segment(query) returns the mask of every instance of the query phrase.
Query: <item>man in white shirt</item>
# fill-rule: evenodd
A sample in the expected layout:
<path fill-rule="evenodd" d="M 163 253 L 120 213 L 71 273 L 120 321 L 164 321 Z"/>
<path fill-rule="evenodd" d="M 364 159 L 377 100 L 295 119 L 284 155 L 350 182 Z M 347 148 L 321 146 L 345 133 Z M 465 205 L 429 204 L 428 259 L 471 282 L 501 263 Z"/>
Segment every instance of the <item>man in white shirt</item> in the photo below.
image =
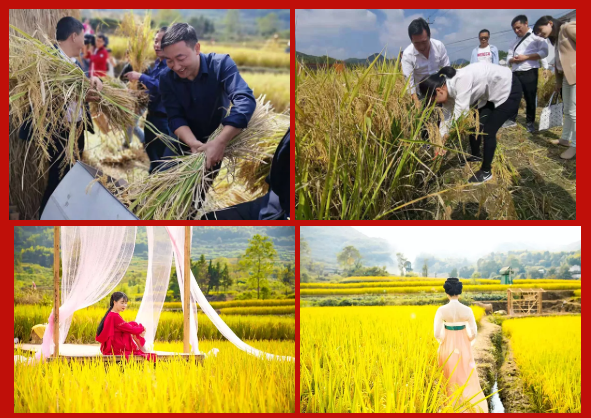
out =
<path fill-rule="evenodd" d="M 431 75 L 437 73 L 439 69 L 446 66 L 450 66 L 450 61 L 445 47 L 443 43 L 430 37 L 430 29 L 428 24 L 424 19 L 420 18 L 412 21 L 408 28 L 409 36 L 412 42 L 404 51 L 402 57 L 402 71 L 406 78 L 409 79 L 409 91 L 416 103 L 419 104 L 419 100 L 417 87 L 419 83 Z"/>
<path fill-rule="evenodd" d="M 545 59 L 548 55 L 548 45 L 546 40 L 535 35 L 528 25 L 528 18 L 522 14 L 513 19 L 512 24 L 513 29 L 517 36 L 509 50 L 507 58 L 508 64 L 521 82 L 526 102 L 526 123 L 527 131 L 531 133 L 535 131 L 536 100 L 538 83 L 538 71 L 540 67 L 540 60 Z M 515 123 L 517 113 L 511 121 Z"/>

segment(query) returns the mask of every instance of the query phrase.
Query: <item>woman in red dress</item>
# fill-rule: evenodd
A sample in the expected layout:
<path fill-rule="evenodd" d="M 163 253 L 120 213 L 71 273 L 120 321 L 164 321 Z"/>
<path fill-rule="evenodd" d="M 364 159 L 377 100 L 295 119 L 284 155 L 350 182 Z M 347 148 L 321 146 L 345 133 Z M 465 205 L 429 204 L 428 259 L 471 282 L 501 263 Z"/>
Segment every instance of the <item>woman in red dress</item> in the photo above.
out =
<path fill-rule="evenodd" d="M 103 355 L 124 355 L 128 360 L 130 355 L 135 356 L 140 356 L 148 360 L 156 361 L 157 354 L 151 353 L 145 353 L 138 348 L 144 346 L 145 342 L 145 327 L 135 322 L 127 322 L 118 314 L 126 309 L 128 298 L 123 292 L 114 292 L 110 299 L 110 307 L 100 324 L 97 330 L 96 341 L 101 342 L 101 351 Z"/>

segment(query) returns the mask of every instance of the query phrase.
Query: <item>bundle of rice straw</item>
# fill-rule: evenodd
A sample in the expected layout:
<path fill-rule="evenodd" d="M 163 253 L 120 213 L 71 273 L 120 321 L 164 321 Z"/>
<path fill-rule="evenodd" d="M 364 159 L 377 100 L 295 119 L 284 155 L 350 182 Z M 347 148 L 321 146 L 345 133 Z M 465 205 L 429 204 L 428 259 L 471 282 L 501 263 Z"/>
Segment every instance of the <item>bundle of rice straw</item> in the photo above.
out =
<path fill-rule="evenodd" d="M 127 57 L 134 71 L 142 73 L 148 68 L 150 59 L 155 58 L 152 46 L 154 41 L 154 31 L 151 27 L 152 23 L 151 12 L 146 12 L 143 21 L 139 22 L 131 10 L 130 12 L 125 14 L 118 29 L 119 34 L 127 38 Z M 138 90 L 138 81 L 131 81 L 131 89 Z"/>
<path fill-rule="evenodd" d="M 129 207 L 141 220 L 186 220 L 195 215 L 199 218 L 206 213 L 211 205 L 204 205 L 204 193 L 209 187 L 213 173 L 206 170 L 205 154 L 201 153 L 176 157 L 164 163 L 161 170 L 139 183 L 131 184 L 128 192 L 129 200 L 135 202 Z M 229 177 L 235 177 L 236 165 L 244 160 L 263 162 L 273 156 L 265 146 L 269 139 L 284 135 L 289 127 L 289 117 L 274 112 L 271 103 L 265 101 L 265 96 L 261 96 L 257 101 L 257 106 L 249 125 L 229 143 L 225 151 L 223 167 Z M 221 125 L 210 137 L 208 142 L 215 141 L 223 129 Z"/>
<path fill-rule="evenodd" d="M 61 132 L 68 132 L 66 152 L 63 164 L 72 164 L 79 158 L 76 141 L 79 134 L 77 120 L 77 115 L 82 114 L 83 120 L 88 125 L 92 124 L 84 110 L 84 101 L 91 87 L 90 81 L 79 67 L 64 58 L 48 39 L 43 43 L 15 27 L 10 27 L 22 36 L 9 35 L 9 83 L 11 87 L 9 93 L 10 113 L 17 127 L 25 123 L 30 123 L 33 138 L 45 157 L 49 158 L 49 147 L 53 146 L 52 136 L 56 136 Z M 147 102 L 148 98 L 144 93 L 132 92 L 111 81 L 106 81 L 103 90 L 99 93 L 100 101 L 95 104 L 98 111 L 107 115 L 111 124 L 122 129 L 135 124 L 136 115 L 133 110 L 139 100 Z"/>

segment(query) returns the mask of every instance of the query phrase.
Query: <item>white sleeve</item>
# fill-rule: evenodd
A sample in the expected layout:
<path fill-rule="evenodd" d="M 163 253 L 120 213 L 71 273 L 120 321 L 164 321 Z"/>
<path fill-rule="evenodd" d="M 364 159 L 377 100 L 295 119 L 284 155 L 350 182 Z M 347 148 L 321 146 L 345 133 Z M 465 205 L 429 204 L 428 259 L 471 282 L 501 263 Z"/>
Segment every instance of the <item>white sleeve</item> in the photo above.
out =
<path fill-rule="evenodd" d="M 448 133 L 452 123 L 453 119 L 452 120 L 453 110 L 453 100 L 448 100 L 442 107 L 443 119 L 440 123 L 440 134 L 442 138 Z"/>
<path fill-rule="evenodd" d="M 453 110 L 453 114 L 446 115 L 446 108 L 449 101 L 443 106 L 444 110 L 444 117 L 445 119 L 440 126 L 440 132 L 442 137 L 450 131 L 453 122 L 461 117 L 464 113 L 469 112 L 470 108 L 471 95 L 473 83 L 473 78 L 471 73 L 465 73 L 456 83 L 456 95 Z"/>
<path fill-rule="evenodd" d="M 472 310 L 470 308 L 470 318 L 468 322 L 468 329 L 470 336 L 470 341 L 475 341 L 477 334 L 477 327 L 474 315 Z"/>
<path fill-rule="evenodd" d="M 538 53 L 540 55 L 541 59 L 545 59 L 548 55 L 549 54 L 548 43 L 545 39 L 541 39 L 539 42 L 539 46 L 540 46 Z"/>
<path fill-rule="evenodd" d="M 440 307 L 436 312 L 435 318 L 434 321 L 434 336 L 440 343 L 442 342 L 444 337 L 443 330 L 444 329 L 443 325 L 444 325 L 442 316 Z"/>
<path fill-rule="evenodd" d="M 417 93 L 416 92 L 414 76 L 414 67 L 410 59 L 407 54 L 403 54 L 402 61 L 402 70 L 405 77 L 410 80 L 409 83 L 409 90 L 411 94 Z"/>
<path fill-rule="evenodd" d="M 441 44 L 442 51 L 441 52 L 441 57 L 440 64 L 441 64 L 440 68 L 448 66 L 451 66 L 449 57 L 447 53 L 447 51 L 444 44 Z"/>

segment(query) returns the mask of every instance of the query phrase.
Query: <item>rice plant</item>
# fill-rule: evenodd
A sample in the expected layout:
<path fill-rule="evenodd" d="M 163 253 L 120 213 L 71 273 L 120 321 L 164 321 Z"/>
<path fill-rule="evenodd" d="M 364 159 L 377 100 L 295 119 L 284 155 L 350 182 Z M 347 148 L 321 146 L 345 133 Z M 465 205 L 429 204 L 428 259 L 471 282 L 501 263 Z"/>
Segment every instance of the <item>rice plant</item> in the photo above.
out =
<path fill-rule="evenodd" d="M 262 94 L 266 95 L 267 99 L 272 103 L 277 112 L 282 113 L 290 108 L 290 94 L 291 90 L 289 73 L 259 73 L 243 72 L 242 76 L 257 97 Z"/>
<path fill-rule="evenodd" d="M 295 305 L 295 299 L 270 299 L 260 300 L 256 299 L 254 300 L 237 300 L 217 302 L 210 302 L 210 304 L 213 308 L 218 309 L 234 307 L 247 307 L 270 306 L 288 306 Z M 182 309 L 181 302 L 165 302 L 164 307 L 169 309 L 173 308 Z"/>
<path fill-rule="evenodd" d="M 437 343 L 433 336 L 433 319 L 437 307 L 409 306 L 399 307 L 301 308 L 300 353 L 300 411 L 315 413 L 346 412 L 394 412 L 398 413 L 431 412 L 461 412 L 469 409 L 469 404 L 453 406 L 462 389 L 458 390 L 448 398 L 443 374 L 437 359 Z M 478 307 L 472 307 L 478 322 L 485 311 Z"/>
<path fill-rule="evenodd" d="M 284 315 L 295 314 L 295 306 L 268 306 L 266 307 L 244 307 L 222 308 L 220 311 L 221 314 L 228 315 Z"/>
<path fill-rule="evenodd" d="M 295 322 L 293 317 L 270 315 L 266 316 L 230 315 L 223 315 L 224 320 L 233 331 L 242 339 L 260 339 L 295 340 Z M 107 309 L 93 307 L 77 311 L 74 315 L 66 343 L 79 343 L 90 344 L 95 343 L 96 330 Z M 47 323 L 52 306 L 24 305 L 15 305 L 14 310 L 14 336 L 22 341 L 29 341 L 31 330 L 34 325 Z M 183 339 L 183 312 L 162 311 L 156 334 L 156 341 L 174 341 Z M 203 339 L 209 339 L 216 340 L 224 338 L 205 315 L 198 314 L 198 338 Z M 134 321 L 137 314 L 137 310 L 127 310 L 120 315 L 127 321 Z"/>
<path fill-rule="evenodd" d="M 502 325 L 503 332 L 510 340 L 510 347 L 512 351 L 525 387 L 529 393 L 536 412 L 581 413 L 581 315 L 573 316 L 544 317 L 511 319 L 505 320 Z"/>
<path fill-rule="evenodd" d="M 145 180 L 130 185 L 121 198 L 139 218 L 145 220 L 185 220 L 195 217 L 199 218 L 213 209 L 204 199 L 204 192 L 209 188 L 214 172 L 206 169 L 205 155 L 200 153 L 176 157 L 163 163 L 162 169 Z M 276 139 L 284 135 L 289 127 L 289 116 L 275 113 L 271 104 L 262 95 L 257 101 L 257 106 L 248 126 L 230 142 L 225 151 L 224 164 L 228 176 L 233 176 L 239 163 L 246 161 L 256 161 L 263 162 L 271 157 L 269 143 L 269 139 Z M 221 126 L 209 137 L 209 141 L 215 141 L 224 127 Z"/>
<path fill-rule="evenodd" d="M 464 134 L 474 131 L 476 120 L 473 112 L 456 122 L 446 142 L 441 138 L 435 116 L 441 117 L 441 109 L 432 107 L 417 108 L 408 91 L 408 85 L 400 69 L 399 63 L 386 60 L 379 64 L 377 58 L 368 66 L 342 70 L 335 68 L 316 71 L 297 65 L 296 72 L 296 214 L 297 219 L 334 219 L 449 218 L 450 214 L 440 196 L 448 191 L 439 176 L 442 166 L 451 159 L 456 159 L 464 153 L 461 139 Z M 465 182 L 451 189 L 460 190 L 468 186 Z"/>
<path fill-rule="evenodd" d="M 9 93 L 10 113 L 16 126 L 29 125 L 32 137 L 36 142 L 37 147 L 30 153 L 39 152 L 49 160 L 49 148 L 53 147 L 52 138 L 66 131 L 68 136 L 64 164 L 73 165 L 80 157 L 77 147 L 77 140 L 82 128 L 74 115 L 81 114 L 85 125 L 93 125 L 83 110 L 83 105 L 92 88 L 90 80 L 86 77 L 81 69 L 70 61 L 63 58 L 47 38 L 43 43 L 15 27 L 10 27 L 20 35 L 9 35 L 9 71 L 10 89 Z M 98 93 L 99 101 L 94 104 L 98 113 L 107 115 L 112 126 L 120 128 L 133 125 L 136 117 L 133 110 L 139 102 L 147 103 L 148 96 L 140 92 L 130 92 L 116 81 L 106 81 L 102 91 Z"/>
<path fill-rule="evenodd" d="M 438 284 L 422 286 L 413 286 L 409 284 L 409 286 L 401 287 L 365 287 L 343 288 L 316 288 L 300 289 L 300 296 L 330 295 L 346 295 L 369 294 L 411 293 L 436 293 L 442 291 L 442 284 Z M 497 284 L 475 285 L 463 285 L 463 292 L 499 291 L 504 291 L 510 288 L 542 288 L 546 290 L 571 290 L 580 289 L 581 285 L 580 281 L 573 282 L 569 280 L 562 283 L 529 283 L 524 286 L 523 284 L 505 285 Z"/>
<path fill-rule="evenodd" d="M 363 288 L 382 287 L 408 287 L 431 286 L 442 286 L 446 279 L 433 279 L 431 280 L 401 281 L 370 281 L 366 282 L 362 281 L 357 282 L 333 283 L 300 283 L 300 289 L 313 289 L 317 288 L 336 289 Z M 546 284 L 573 283 L 571 280 L 567 281 L 559 279 L 517 279 L 513 281 L 515 285 Z M 460 279 L 463 284 L 482 285 L 499 284 L 499 280 L 495 279 Z"/>
<path fill-rule="evenodd" d="M 126 57 L 135 72 L 143 73 L 149 66 L 150 62 L 154 57 L 153 43 L 154 41 L 154 33 L 152 26 L 151 12 L 147 12 L 141 22 L 131 11 L 125 14 L 118 29 L 118 33 L 125 37 L 127 41 Z M 133 90 L 138 90 L 138 81 L 133 81 L 130 83 Z"/>
<path fill-rule="evenodd" d="M 19 362 L 14 364 L 14 412 L 95 412 L 108 413 L 147 412 L 173 413 L 178 412 L 254 412 L 258 413 L 269 412 L 282 413 L 295 412 L 295 362 L 265 361 L 241 351 L 226 341 L 199 340 L 200 350 L 206 352 L 216 347 L 220 350 L 216 357 L 207 357 L 200 365 L 180 359 L 171 359 L 153 364 L 142 360 L 126 362 L 119 365 L 105 365 L 98 361 L 82 363 L 53 362 L 30 366 Z M 282 355 L 295 355 L 294 341 L 268 341 L 260 340 L 247 342 L 258 349 Z M 155 350 L 162 351 L 183 352 L 183 342 L 155 343 Z M 15 350 L 15 355 L 25 355 L 21 350 Z"/>

